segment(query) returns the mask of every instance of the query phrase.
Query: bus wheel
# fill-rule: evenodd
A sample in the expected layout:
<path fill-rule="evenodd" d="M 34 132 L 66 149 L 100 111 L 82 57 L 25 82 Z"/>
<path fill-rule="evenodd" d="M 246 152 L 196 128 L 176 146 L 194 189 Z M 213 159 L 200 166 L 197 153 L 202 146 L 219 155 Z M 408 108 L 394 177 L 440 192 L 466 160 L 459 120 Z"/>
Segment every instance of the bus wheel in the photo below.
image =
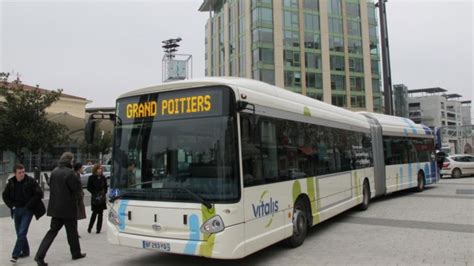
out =
<path fill-rule="evenodd" d="M 370 200 L 370 188 L 368 183 L 367 180 L 365 180 L 363 186 L 363 200 L 361 204 L 359 205 L 359 209 L 362 211 L 364 211 L 368 209 Z"/>
<path fill-rule="evenodd" d="M 293 222 L 293 232 L 292 236 L 285 240 L 285 244 L 289 247 L 294 248 L 300 246 L 304 241 L 308 231 L 308 225 L 307 212 L 306 207 L 302 200 L 299 200 L 295 203 L 292 224 Z"/>
<path fill-rule="evenodd" d="M 418 174 L 416 191 L 418 192 L 422 192 L 424 190 L 425 182 L 424 176 L 423 172 L 420 171 Z"/>

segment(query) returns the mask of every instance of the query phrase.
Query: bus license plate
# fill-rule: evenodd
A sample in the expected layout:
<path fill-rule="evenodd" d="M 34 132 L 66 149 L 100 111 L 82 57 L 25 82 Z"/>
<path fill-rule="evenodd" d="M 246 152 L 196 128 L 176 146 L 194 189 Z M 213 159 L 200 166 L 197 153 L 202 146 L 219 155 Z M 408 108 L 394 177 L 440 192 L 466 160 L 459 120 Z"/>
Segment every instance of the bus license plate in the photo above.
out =
<path fill-rule="evenodd" d="M 148 249 L 156 249 L 169 252 L 170 250 L 170 244 L 168 243 L 158 242 L 150 241 L 142 240 L 143 248 Z"/>

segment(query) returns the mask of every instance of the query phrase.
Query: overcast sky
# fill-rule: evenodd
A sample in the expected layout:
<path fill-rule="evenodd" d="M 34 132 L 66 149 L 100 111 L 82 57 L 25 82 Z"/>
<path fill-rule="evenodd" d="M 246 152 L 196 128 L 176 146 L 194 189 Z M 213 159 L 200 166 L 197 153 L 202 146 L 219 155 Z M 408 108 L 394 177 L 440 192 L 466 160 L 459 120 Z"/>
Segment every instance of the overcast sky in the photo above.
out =
<path fill-rule="evenodd" d="M 202 0 L 145 1 L 141 2 L 119 1 L 10 1 L 0 0 L 0 72 L 19 72 L 24 83 L 31 85 L 39 84 L 42 88 L 51 89 L 63 88 L 65 93 L 87 98 L 93 101 L 88 107 L 113 106 L 117 97 L 127 91 L 161 83 L 162 40 L 179 36 L 183 39 L 179 52 L 193 54 L 193 77 L 204 77 L 204 27 L 209 14 L 197 12 Z M 387 5 L 393 84 L 403 83 L 411 89 L 430 87 L 442 87 L 453 93 L 462 94 L 464 100 L 472 100 L 474 87 L 473 44 L 473 2 L 469 0 L 460 1 L 390 0 Z"/>

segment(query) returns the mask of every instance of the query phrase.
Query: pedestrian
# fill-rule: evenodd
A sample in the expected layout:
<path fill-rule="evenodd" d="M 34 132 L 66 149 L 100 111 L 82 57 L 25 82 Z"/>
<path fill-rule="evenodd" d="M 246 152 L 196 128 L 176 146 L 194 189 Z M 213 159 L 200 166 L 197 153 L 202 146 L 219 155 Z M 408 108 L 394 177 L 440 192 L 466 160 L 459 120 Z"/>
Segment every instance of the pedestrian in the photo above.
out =
<path fill-rule="evenodd" d="M 65 152 L 61 156 L 57 167 L 52 171 L 50 179 L 50 197 L 48 207 L 47 215 L 51 217 L 51 222 L 49 230 L 44 237 L 36 254 L 35 259 L 38 265 L 47 265 L 44 260 L 47 252 L 61 228 L 64 224 L 66 230 L 67 238 L 73 260 L 84 258 L 86 254 L 81 252 L 77 231 L 77 206 L 76 197 L 83 188 L 72 168 L 74 159 L 73 153 Z"/>
<path fill-rule="evenodd" d="M 81 220 L 86 218 L 86 214 L 84 202 L 84 193 L 81 187 L 80 193 L 76 195 L 77 205 L 77 220 Z M 74 170 L 81 185 L 82 186 L 81 178 L 81 174 L 83 174 L 83 164 L 81 163 L 75 163 L 74 166 Z M 78 237 L 80 238 L 80 236 L 78 233 Z"/>
<path fill-rule="evenodd" d="M 42 201 L 43 193 L 35 179 L 25 174 L 25 167 L 20 164 L 16 164 L 13 168 L 14 177 L 10 178 L 2 194 L 3 201 L 10 208 L 12 217 L 14 221 L 17 238 L 10 261 L 14 263 L 17 262 L 18 258 L 27 257 L 30 255 L 30 249 L 27 237 L 28 229 L 34 214 L 37 220 L 45 214 L 46 210 Z"/>
<path fill-rule="evenodd" d="M 99 234 L 101 230 L 102 226 L 103 216 L 103 212 L 106 208 L 106 202 L 107 182 L 105 177 L 103 174 L 103 170 L 100 164 L 93 165 L 92 174 L 88 179 L 87 189 L 91 194 L 91 205 L 92 213 L 89 224 L 88 228 L 88 232 L 90 234 L 97 216 L 97 220 L 96 233 Z"/>

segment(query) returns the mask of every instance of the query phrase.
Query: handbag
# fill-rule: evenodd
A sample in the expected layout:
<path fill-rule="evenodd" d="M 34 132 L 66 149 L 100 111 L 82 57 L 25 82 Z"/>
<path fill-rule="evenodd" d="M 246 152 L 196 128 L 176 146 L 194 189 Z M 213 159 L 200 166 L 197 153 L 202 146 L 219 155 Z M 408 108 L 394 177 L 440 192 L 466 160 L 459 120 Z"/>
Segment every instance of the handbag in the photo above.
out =
<path fill-rule="evenodd" d="M 94 195 L 92 198 L 92 205 L 100 205 L 105 204 L 105 197 L 103 193 L 101 193 Z"/>

